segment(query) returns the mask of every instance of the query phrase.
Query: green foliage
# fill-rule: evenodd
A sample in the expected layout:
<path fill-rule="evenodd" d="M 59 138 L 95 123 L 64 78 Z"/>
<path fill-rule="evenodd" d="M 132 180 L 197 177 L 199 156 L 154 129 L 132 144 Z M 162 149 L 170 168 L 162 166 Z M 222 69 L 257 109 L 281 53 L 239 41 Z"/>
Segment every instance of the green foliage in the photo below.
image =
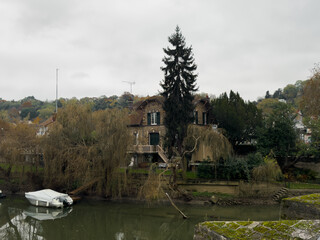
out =
<path fill-rule="evenodd" d="M 257 104 L 257 108 L 261 110 L 264 116 L 267 116 L 271 114 L 276 107 L 278 105 L 279 101 L 278 99 L 271 98 L 267 98 L 262 100 Z"/>
<path fill-rule="evenodd" d="M 297 136 L 296 132 L 294 128 L 294 115 L 290 106 L 284 103 L 278 102 L 270 115 L 266 116 L 263 123 L 263 127 L 258 129 L 258 135 L 257 142 L 258 151 L 262 153 L 262 155 L 268 155 L 272 151 L 276 157 L 285 157 L 290 155 L 295 148 Z"/>
<path fill-rule="evenodd" d="M 316 119 L 317 118 L 312 118 L 306 117 L 303 122 L 307 129 L 310 129 L 311 135 L 311 137 L 310 142 L 306 143 L 302 141 L 301 141 L 297 144 L 297 148 L 298 152 L 297 151 L 297 156 L 308 157 L 318 159 L 320 156 L 320 118 Z"/>
<path fill-rule="evenodd" d="M 134 97 L 131 93 L 127 92 L 126 92 L 122 94 L 119 99 L 118 103 L 121 108 L 126 108 L 130 107 L 133 103 L 134 99 Z"/>
<path fill-rule="evenodd" d="M 190 180 L 198 178 L 197 177 L 197 176 L 196 172 L 191 171 L 187 171 L 186 174 L 186 179 L 190 179 Z"/>
<path fill-rule="evenodd" d="M 55 111 L 55 105 L 52 103 L 46 102 L 42 108 L 38 110 L 38 115 L 42 121 L 44 121 L 48 119 L 48 118 L 52 116 L 52 115 Z"/>
<path fill-rule="evenodd" d="M 206 192 L 192 192 L 192 196 L 195 197 L 210 197 L 214 195 L 215 195 L 215 193 L 204 191 Z"/>
<path fill-rule="evenodd" d="M 309 169 L 295 168 L 291 168 L 287 170 L 284 175 L 285 179 L 289 181 L 298 181 L 303 182 L 315 180 L 318 174 L 318 173 Z"/>
<path fill-rule="evenodd" d="M 308 183 L 296 182 L 288 182 L 286 185 L 287 188 L 292 189 L 320 189 L 320 184 L 312 184 Z"/>
<path fill-rule="evenodd" d="M 294 104 L 294 101 L 297 96 L 298 92 L 298 88 L 296 88 L 296 86 L 292 84 L 288 84 L 283 90 L 283 96 L 284 98 L 287 102 L 288 103 Z"/>
<path fill-rule="evenodd" d="M 239 94 L 232 91 L 230 91 L 229 97 L 226 92 L 218 98 L 212 101 L 212 114 L 214 117 L 220 128 L 224 129 L 227 137 L 234 146 L 245 141 L 249 141 L 256 136 L 256 131 L 257 127 L 261 126 L 262 118 L 261 112 L 254 104 L 250 102 L 246 102 L 241 98 Z"/>
<path fill-rule="evenodd" d="M 273 94 L 270 94 L 268 90 L 266 93 L 265 99 L 259 101 L 258 106 L 261 110 L 262 109 L 264 114 L 268 114 L 271 112 L 270 107 L 270 103 L 278 102 L 279 99 L 282 99 L 286 101 L 286 103 L 291 104 L 294 108 L 298 110 L 299 108 L 299 104 L 301 99 L 301 95 L 303 95 L 303 89 L 307 81 L 298 80 L 295 84 L 288 84 L 285 88 L 284 86 L 283 90 L 280 88 L 276 90 Z"/>
<path fill-rule="evenodd" d="M 234 157 L 230 157 L 225 161 L 219 161 L 218 163 L 208 162 L 208 161 L 201 163 L 198 167 L 197 172 L 197 176 L 200 178 L 210 179 L 231 180 L 238 180 L 240 179 L 245 180 L 249 180 L 252 178 L 251 173 L 253 168 L 263 163 L 263 159 L 260 153 L 255 154 L 251 154 L 244 158 Z"/>
<path fill-rule="evenodd" d="M 21 111 L 20 115 L 21 119 L 25 119 L 28 115 L 28 120 L 30 120 L 35 118 L 40 114 L 36 111 L 38 110 L 34 108 L 23 108 Z"/>
<path fill-rule="evenodd" d="M 214 165 L 212 163 L 205 161 L 204 160 L 197 168 L 197 176 L 200 178 L 209 179 L 213 179 L 215 177 L 214 174 Z"/>
<path fill-rule="evenodd" d="M 169 148 L 169 155 L 173 155 L 171 148 L 175 146 L 181 155 L 182 149 L 183 138 L 187 135 L 187 125 L 193 121 L 193 93 L 197 90 L 196 85 L 196 81 L 197 75 L 193 73 L 197 68 L 194 62 L 192 47 L 186 47 L 185 39 L 180 31 L 179 27 L 176 27 L 175 33 L 168 38 L 169 42 L 174 47 L 170 48 L 168 47 L 164 49 L 166 55 L 163 59 L 165 66 L 160 69 L 164 72 L 164 79 L 160 84 L 163 90 L 161 95 L 165 98 L 163 108 L 166 113 L 164 121 L 167 131 L 166 130 L 165 143 L 166 147 Z"/>

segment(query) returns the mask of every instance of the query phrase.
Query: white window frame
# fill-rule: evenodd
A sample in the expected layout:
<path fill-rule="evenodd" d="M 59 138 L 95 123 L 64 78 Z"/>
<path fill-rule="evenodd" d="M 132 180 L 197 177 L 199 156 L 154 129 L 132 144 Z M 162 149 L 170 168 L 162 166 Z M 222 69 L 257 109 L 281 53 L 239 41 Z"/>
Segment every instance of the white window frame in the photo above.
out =
<path fill-rule="evenodd" d="M 157 113 L 155 112 L 151 112 L 150 116 L 151 120 L 151 125 L 157 125 Z"/>
<path fill-rule="evenodd" d="M 205 111 L 203 114 L 203 125 L 207 125 L 207 114 Z"/>

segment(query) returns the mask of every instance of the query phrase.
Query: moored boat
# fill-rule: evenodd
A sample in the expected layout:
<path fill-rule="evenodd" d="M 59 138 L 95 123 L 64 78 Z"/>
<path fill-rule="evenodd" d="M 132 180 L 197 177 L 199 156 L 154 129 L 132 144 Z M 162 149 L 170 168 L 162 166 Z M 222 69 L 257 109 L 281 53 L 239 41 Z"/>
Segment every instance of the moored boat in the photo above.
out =
<path fill-rule="evenodd" d="M 0 198 L 5 198 L 6 196 L 6 195 L 2 193 L 2 190 L 0 190 Z"/>
<path fill-rule="evenodd" d="M 27 192 L 26 191 L 25 196 L 32 205 L 46 207 L 52 207 L 61 208 L 65 206 L 69 206 L 73 204 L 73 200 L 71 198 L 68 194 L 60 193 L 50 189 L 43 189 L 45 190 L 41 190 L 32 192 Z"/>

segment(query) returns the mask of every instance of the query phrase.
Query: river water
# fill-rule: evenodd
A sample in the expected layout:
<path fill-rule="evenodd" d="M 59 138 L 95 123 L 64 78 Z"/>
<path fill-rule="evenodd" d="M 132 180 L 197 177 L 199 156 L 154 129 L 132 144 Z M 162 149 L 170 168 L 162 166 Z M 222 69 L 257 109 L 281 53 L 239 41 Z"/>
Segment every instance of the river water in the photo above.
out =
<path fill-rule="evenodd" d="M 69 208 L 61 209 L 51 209 L 31 206 L 25 198 L 20 196 L 10 196 L 4 199 L 0 199 L 0 239 L 68 239 L 103 239 L 126 240 L 132 239 L 137 240 L 167 240 L 192 239 L 195 225 L 200 222 L 208 220 L 279 220 L 279 206 L 231 206 L 227 207 L 211 206 L 195 206 L 179 204 L 177 205 L 188 217 L 188 219 L 183 220 L 180 214 L 170 205 L 163 204 L 149 205 L 141 203 L 120 203 L 92 200 L 83 200 Z"/>

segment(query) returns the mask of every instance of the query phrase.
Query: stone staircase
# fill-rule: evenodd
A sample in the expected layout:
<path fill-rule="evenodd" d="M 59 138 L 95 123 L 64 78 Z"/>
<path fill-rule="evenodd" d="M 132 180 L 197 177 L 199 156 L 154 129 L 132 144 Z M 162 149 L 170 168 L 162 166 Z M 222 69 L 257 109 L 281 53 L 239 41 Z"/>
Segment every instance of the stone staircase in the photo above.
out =
<path fill-rule="evenodd" d="M 275 201 L 279 201 L 283 198 L 287 196 L 288 194 L 289 189 L 288 189 L 284 187 L 282 187 L 278 192 L 273 195 L 272 199 Z"/>
<path fill-rule="evenodd" d="M 157 150 L 158 154 L 163 161 L 167 164 L 169 163 L 169 160 L 165 154 L 164 150 L 158 145 L 157 146 Z"/>

